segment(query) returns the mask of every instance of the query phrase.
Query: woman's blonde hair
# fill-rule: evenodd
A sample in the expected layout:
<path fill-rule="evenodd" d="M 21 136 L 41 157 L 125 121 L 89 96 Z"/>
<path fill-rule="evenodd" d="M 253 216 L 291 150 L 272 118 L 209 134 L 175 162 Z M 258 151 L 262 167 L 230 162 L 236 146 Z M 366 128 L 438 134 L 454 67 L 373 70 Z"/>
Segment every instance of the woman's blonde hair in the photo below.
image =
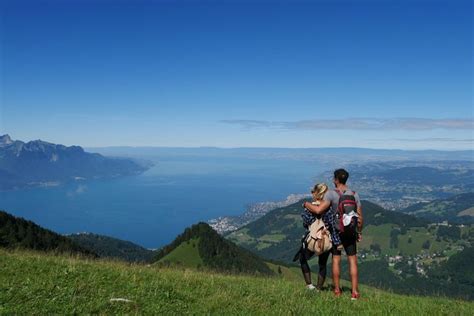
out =
<path fill-rule="evenodd" d="M 324 183 L 319 183 L 321 184 L 316 184 L 311 192 L 311 193 L 315 195 L 315 198 L 319 200 L 323 199 L 323 198 L 325 194 L 328 190 L 328 186 Z"/>

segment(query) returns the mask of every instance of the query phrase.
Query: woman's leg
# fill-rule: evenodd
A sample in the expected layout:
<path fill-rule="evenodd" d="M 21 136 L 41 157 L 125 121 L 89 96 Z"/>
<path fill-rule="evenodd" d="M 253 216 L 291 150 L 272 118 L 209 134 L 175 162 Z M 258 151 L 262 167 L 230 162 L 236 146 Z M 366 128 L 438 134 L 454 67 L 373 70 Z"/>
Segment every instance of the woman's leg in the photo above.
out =
<path fill-rule="evenodd" d="M 314 254 L 314 253 L 306 249 L 304 249 L 301 254 L 300 257 L 300 264 L 304 279 L 307 285 L 312 284 L 311 277 L 311 271 L 309 266 L 308 261 Z"/>
<path fill-rule="evenodd" d="M 318 289 L 322 289 L 322 288 L 324 284 L 327 273 L 327 263 L 330 253 L 329 251 L 328 251 L 324 253 L 320 255 L 319 254 L 318 261 L 319 269 L 317 287 Z"/>

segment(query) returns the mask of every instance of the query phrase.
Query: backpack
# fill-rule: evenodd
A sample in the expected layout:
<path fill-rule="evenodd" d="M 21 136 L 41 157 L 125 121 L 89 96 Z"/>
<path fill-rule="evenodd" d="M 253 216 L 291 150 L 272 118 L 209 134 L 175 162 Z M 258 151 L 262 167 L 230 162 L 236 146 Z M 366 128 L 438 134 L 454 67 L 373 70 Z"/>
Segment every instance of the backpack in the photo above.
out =
<path fill-rule="evenodd" d="M 323 220 L 319 218 L 315 218 L 317 219 L 310 225 L 308 234 L 305 239 L 306 248 L 317 255 L 319 255 L 330 250 L 332 247 L 332 241 L 331 236 L 329 232 L 325 226 Z"/>
<path fill-rule="evenodd" d="M 356 233 L 357 223 L 357 202 L 355 198 L 356 191 L 354 191 L 350 194 L 346 194 L 347 191 L 342 192 L 339 190 L 335 190 L 339 196 L 338 205 L 336 215 L 336 227 L 340 233 Z M 351 220 L 349 224 L 344 225 L 344 219 L 345 215 L 348 216 L 352 216 Z"/>

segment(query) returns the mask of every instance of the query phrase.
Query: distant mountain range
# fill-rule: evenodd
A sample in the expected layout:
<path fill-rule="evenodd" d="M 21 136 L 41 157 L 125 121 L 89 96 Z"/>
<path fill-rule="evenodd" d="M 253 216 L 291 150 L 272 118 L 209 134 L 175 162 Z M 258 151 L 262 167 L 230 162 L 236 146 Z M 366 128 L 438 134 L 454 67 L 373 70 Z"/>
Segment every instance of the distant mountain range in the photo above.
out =
<path fill-rule="evenodd" d="M 95 178 L 108 178 L 136 174 L 144 171 L 149 167 L 130 159 L 104 157 L 99 154 L 85 152 L 80 146 L 73 146 L 67 147 L 38 140 L 27 142 L 12 140 L 9 135 L 2 135 L 0 139 L 0 190 L 5 190 L 33 186 L 47 186 L 56 185 L 63 182 Z"/>

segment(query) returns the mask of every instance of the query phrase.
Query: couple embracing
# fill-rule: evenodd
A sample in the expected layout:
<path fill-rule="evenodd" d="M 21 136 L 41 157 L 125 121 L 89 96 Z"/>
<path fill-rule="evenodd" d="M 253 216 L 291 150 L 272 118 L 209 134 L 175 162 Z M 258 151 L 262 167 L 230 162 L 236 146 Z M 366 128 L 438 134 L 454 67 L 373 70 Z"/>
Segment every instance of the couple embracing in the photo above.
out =
<path fill-rule="evenodd" d="M 358 282 L 357 251 L 357 243 L 361 238 L 361 231 L 363 223 L 361 202 L 358 194 L 350 189 L 346 184 L 350 174 L 345 169 L 339 169 L 334 172 L 334 177 L 333 182 L 335 186 L 335 190 L 331 190 L 324 184 L 317 184 L 312 191 L 313 202 L 304 202 L 303 205 L 305 211 L 302 216 L 305 228 L 309 231 L 303 240 L 303 244 L 300 250 L 295 257 L 295 261 L 299 259 L 304 278 L 308 289 L 321 289 L 325 281 L 327 270 L 326 266 L 330 254 L 332 254 L 332 273 L 334 289 L 334 294 L 339 297 L 342 291 L 340 285 L 340 270 L 342 249 L 344 250 L 348 258 L 352 289 L 352 299 L 356 301 L 359 297 Z M 329 250 L 324 252 L 319 247 L 317 251 L 308 244 L 309 236 L 314 230 L 314 225 L 320 225 L 324 228 L 325 233 L 330 235 L 332 243 Z M 311 279 L 311 271 L 307 261 L 316 253 L 319 255 L 318 261 L 319 269 L 317 286 L 313 285 Z"/>

